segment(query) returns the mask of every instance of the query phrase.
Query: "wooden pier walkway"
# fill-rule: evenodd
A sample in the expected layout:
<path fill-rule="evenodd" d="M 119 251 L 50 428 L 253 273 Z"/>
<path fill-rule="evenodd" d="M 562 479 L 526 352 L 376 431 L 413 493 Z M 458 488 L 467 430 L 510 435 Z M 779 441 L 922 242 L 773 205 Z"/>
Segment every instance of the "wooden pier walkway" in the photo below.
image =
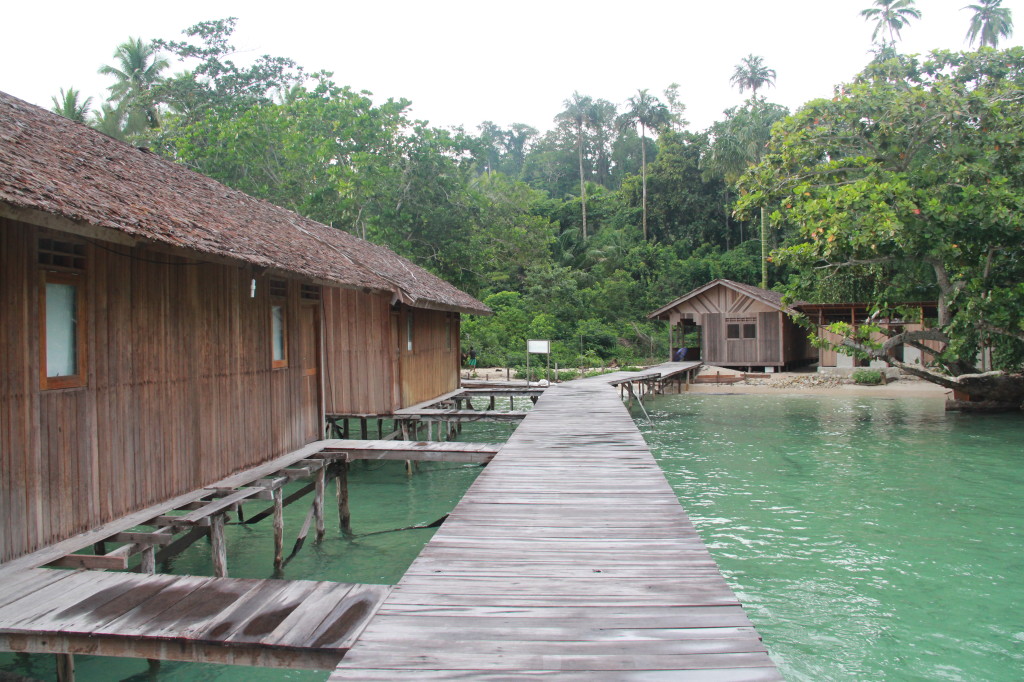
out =
<path fill-rule="evenodd" d="M 781 679 L 758 636 L 690 522 L 610 382 L 634 375 L 619 373 L 550 387 L 471 488 L 396 586 L 331 677 L 331 681 L 364 680 L 498 679 L 760 681 Z M 678 373 L 686 363 L 668 363 L 666 372 Z"/>

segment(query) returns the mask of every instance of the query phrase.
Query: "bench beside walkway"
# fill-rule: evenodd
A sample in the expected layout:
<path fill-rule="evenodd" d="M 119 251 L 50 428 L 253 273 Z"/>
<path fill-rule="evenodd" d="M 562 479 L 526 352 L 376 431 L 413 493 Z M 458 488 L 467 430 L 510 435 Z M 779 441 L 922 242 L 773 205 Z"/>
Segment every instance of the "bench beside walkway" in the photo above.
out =
<path fill-rule="evenodd" d="M 694 529 L 610 381 L 630 376 L 619 373 L 551 387 L 479 477 L 388 597 L 331 677 L 331 681 L 364 680 L 498 679 L 760 681 L 781 679 L 758 636 Z"/>

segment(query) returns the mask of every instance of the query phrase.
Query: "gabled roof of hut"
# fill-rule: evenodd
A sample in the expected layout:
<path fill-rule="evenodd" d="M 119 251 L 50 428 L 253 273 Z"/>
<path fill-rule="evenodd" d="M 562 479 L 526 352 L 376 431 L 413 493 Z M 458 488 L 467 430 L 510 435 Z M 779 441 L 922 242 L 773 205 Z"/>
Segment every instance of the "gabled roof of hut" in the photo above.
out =
<path fill-rule="evenodd" d="M 107 228 L 136 240 L 179 247 L 213 257 L 226 258 L 332 285 L 391 293 L 395 299 L 416 307 L 482 314 L 491 312 L 483 303 L 383 246 L 376 245 L 241 192 L 145 150 L 119 142 L 92 129 L 0 92 L 0 202 L 22 211 L 16 213 L 31 222 L 32 211 L 62 218 L 74 225 Z"/>
<path fill-rule="evenodd" d="M 795 307 L 800 303 L 795 303 L 789 306 L 783 305 L 781 293 L 727 279 L 717 279 L 691 291 L 679 298 L 646 315 L 650 319 L 664 318 L 671 309 L 717 286 L 724 286 L 750 298 L 757 300 L 775 309 L 789 313 L 796 313 Z"/>

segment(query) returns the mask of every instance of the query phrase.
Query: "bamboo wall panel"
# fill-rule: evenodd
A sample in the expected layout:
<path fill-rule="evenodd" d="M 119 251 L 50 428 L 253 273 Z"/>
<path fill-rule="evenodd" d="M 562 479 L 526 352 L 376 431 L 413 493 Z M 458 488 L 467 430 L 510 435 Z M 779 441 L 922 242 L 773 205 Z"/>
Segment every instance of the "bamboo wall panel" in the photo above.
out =
<path fill-rule="evenodd" d="M 390 414 L 397 406 L 394 399 L 396 380 L 396 352 L 397 342 L 394 337 L 389 297 L 385 295 L 369 294 L 338 288 L 323 288 L 322 295 L 324 327 L 324 342 L 325 374 L 324 378 L 325 408 L 328 413 L 343 414 Z"/>
<path fill-rule="evenodd" d="M 402 407 L 408 407 L 459 388 L 459 333 L 458 314 L 419 309 L 413 311 L 413 351 L 409 351 L 406 343 L 407 317 L 411 312 L 404 308 L 399 326 L 401 333 L 400 372 Z"/>
<path fill-rule="evenodd" d="M 0 562 L 291 451 L 319 436 L 319 391 L 310 391 L 309 359 L 301 357 L 304 344 L 319 337 L 315 316 L 306 315 L 304 329 L 297 282 L 289 282 L 286 303 L 289 367 L 271 370 L 270 303 L 267 277 L 257 276 L 256 297 L 250 297 L 251 270 L 225 265 L 202 263 L 162 251 L 102 244 L 87 247 L 85 285 L 87 384 L 83 388 L 40 390 L 39 286 L 36 245 L 42 230 L 14 221 L 0 221 L 0 340 L 4 345 L 0 368 Z"/>

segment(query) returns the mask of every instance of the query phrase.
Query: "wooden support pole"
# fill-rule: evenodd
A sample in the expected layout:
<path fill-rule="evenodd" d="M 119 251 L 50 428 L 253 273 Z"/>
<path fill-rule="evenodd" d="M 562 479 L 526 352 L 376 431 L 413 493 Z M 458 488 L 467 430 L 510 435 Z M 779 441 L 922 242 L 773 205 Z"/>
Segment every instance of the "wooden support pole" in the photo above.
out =
<path fill-rule="evenodd" d="M 141 554 L 141 559 L 140 572 L 148 574 L 154 574 L 156 571 L 156 545 L 145 545 Z"/>
<path fill-rule="evenodd" d="M 491 394 L 489 402 L 489 410 L 493 411 L 494 409 L 495 411 L 495 396 Z"/>
<path fill-rule="evenodd" d="M 313 506 L 316 528 L 316 542 L 321 542 L 325 535 L 324 501 L 326 482 L 327 467 L 323 466 L 316 472 L 314 501 Z"/>
<path fill-rule="evenodd" d="M 336 491 L 338 507 L 340 529 L 345 533 L 351 533 L 351 518 L 349 506 L 348 483 L 348 463 L 347 459 L 338 462 L 336 468 L 337 473 L 336 478 Z"/>
<path fill-rule="evenodd" d="M 427 441 L 433 441 L 433 420 L 426 420 L 427 428 Z"/>
<path fill-rule="evenodd" d="M 215 577 L 223 578 L 228 576 L 227 567 L 227 558 L 226 541 L 224 533 L 226 516 L 222 513 L 218 513 L 213 515 L 210 520 L 210 536 L 212 548 L 212 558 Z"/>
<path fill-rule="evenodd" d="M 96 555 L 104 555 L 107 553 L 105 541 L 100 541 L 93 544 L 93 550 Z"/>
<path fill-rule="evenodd" d="M 368 432 L 367 419 L 364 417 L 360 417 L 360 436 L 362 440 L 368 440 Z"/>
<path fill-rule="evenodd" d="M 342 438 L 346 440 L 350 438 L 350 426 L 349 419 L 346 417 L 343 421 Z"/>
<path fill-rule="evenodd" d="M 377 434 L 379 440 L 383 437 L 383 419 L 378 417 L 377 422 Z"/>
<path fill-rule="evenodd" d="M 275 574 L 280 573 L 283 568 L 284 526 L 283 501 L 283 493 L 282 488 L 278 488 L 273 491 L 273 520 L 274 542 L 274 570 Z"/>
<path fill-rule="evenodd" d="M 56 672 L 58 682 L 74 682 L 75 678 L 75 671 L 74 658 L 72 654 L 56 654 Z"/>
<path fill-rule="evenodd" d="M 412 461 L 410 460 L 406 460 L 406 475 L 411 477 L 413 472 L 412 465 Z"/>

